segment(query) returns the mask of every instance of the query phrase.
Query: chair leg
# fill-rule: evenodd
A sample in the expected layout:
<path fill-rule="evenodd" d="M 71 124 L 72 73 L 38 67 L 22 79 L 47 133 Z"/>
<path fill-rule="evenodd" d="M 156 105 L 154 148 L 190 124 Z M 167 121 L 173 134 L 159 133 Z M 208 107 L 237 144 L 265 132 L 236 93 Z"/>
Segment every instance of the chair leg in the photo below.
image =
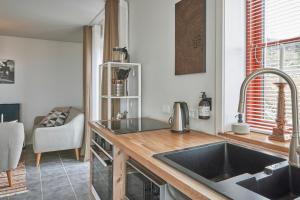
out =
<path fill-rule="evenodd" d="M 9 187 L 12 187 L 13 185 L 12 171 L 13 170 L 8 170 L 6 171 L 8 180 Z"/>
<path fill-rule="evenodd" d="M 75 151 L 76 160 L 79 160 L 80 158 L 80 152 L 78 148 L 76 148 Z"/>
<path fill-rule="evenodd" d="M 36 156 L 36 167 L 39 167 L 40 163 L 41 155 L 41 153 L 37 153 Z"/>

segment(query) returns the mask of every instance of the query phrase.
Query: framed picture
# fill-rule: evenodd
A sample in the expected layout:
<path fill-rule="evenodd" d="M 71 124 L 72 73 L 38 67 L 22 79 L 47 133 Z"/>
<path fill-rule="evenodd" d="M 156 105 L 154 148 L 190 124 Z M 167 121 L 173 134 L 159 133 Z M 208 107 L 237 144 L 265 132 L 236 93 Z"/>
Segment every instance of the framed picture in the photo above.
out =
<path fill-rule="evenodd" d="M 206 0 L 181 0 L 180 2 L 176 3 L 175 8 L 175 75 L 189 74 L 196 73 L 202 73 L 206 72 Z"/>
<path fill-rule="evenodd" d="M 6 59 L 0 59 L 0 84 L 11 84 L 15 83 L 15 64 L 14 60 Z"/>

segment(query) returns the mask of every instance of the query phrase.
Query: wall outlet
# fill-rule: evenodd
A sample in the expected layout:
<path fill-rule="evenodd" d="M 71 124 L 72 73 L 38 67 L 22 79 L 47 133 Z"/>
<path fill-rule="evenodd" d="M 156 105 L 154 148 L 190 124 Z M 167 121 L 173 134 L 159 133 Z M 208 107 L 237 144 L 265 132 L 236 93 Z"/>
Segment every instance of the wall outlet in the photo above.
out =
<path fill-rule="evenodd" d="M 171 107 L 168 105 L 163 105 L 162 108 L 162 112 L 163 114 L 167 114 L 170 115 L 171 113 Z"/>
<path fill-rule="evenodd" d="M 191 109 L 190 108 L 189 113 L 190 118 L 194 119 L 198 119 L 198 109 Z"/>

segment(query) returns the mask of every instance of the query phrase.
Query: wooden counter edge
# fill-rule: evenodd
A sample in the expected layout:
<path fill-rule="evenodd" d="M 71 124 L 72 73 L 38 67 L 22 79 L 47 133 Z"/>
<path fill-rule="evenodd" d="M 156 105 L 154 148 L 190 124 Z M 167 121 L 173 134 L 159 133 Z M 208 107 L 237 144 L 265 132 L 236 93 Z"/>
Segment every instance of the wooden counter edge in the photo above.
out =
<path fill-rule="evenodd" d="M 252 145 L 250 144 L 257 146 L 262 147 L 268 150 L 274 151 L 285 155 L 289 152 L 289 143 L 280 142 L 276 141 L 269 140 L 268 135 L 252 132 L 250 134 L 246 135 L 241 135 L 235 134 L 232 132 L 227 132 L 219 134 L 219 136 L 237 141 L 240 141 Z"/>

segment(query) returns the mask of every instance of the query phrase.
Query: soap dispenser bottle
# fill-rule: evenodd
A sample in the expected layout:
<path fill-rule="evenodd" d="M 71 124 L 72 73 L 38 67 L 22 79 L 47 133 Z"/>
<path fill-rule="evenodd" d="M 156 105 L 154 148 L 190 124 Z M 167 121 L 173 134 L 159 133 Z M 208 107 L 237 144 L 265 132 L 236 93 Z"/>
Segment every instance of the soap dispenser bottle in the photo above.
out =
<path fill-rule="evenodd" d="M 209 119 L 210 117 L 210 109 L 211 107 L 210 102 L 205 93 L 206 92 L 202 92 L 202 97 L 199 103 L 198 112 L 198 118 L 201 119 Z"/>
<path fill-rule="evenodd" d="M 250 132 L 250 125 L 246 123 L 243 122 L 243 116 L 240 112 L 237 116 L 238 117 L 238 121 L 237 123 L 233 123 L 232 126 L 232 130 L 235 134 L 244 135 L 249 134 Z"/>

